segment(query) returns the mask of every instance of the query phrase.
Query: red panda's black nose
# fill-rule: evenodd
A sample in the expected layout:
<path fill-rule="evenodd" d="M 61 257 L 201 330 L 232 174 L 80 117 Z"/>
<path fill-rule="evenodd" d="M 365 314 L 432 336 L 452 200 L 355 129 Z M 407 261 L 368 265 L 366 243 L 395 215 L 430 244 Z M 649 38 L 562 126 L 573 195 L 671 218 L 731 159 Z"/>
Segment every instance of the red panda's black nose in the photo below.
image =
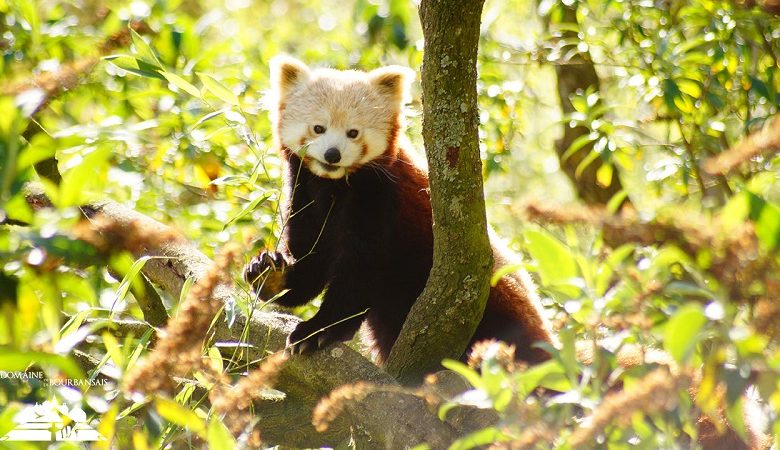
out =
<path fill-rule="evenodd" d="M 325 153 L 324 152 L 324 157 L 327 162 L 331 164 L 335 164 L 339 162 L 341 158 L 340 152 L 337 148 L 333 147 L 328 149 L 327 149 Z"/>

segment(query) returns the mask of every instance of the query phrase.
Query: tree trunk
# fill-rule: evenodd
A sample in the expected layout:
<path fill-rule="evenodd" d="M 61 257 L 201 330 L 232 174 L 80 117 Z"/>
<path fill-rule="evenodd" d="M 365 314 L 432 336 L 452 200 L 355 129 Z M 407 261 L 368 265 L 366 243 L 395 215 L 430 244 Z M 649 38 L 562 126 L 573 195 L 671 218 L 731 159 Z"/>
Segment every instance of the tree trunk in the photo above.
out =
<path fill-rule="evenodd" d="M 483 0 L 423 0 L 419 10 L 425 42 L 422 75 L 423 105 L 423 136 L 429 168 L 434 243 L 433 266 L 426 287 L 412 309 L 392 350 L 387 363 L 387 371 L 403 383 L 415 382 L 423 375 L 439 369 L 442 358 L 458 358 L 464 351 L 482 317 L 488 296 L 492 254 L 488 237 L 478 139 L 478 118 L 476 80 L 476 60 Z"/>
<path fill-rule="evenodd" d="M 578 174 L 578 167 L 593 150 L 593 142 L 589 143 L 564 159 L 565 153 L 577 139 L 590 133 L 590 129 L 583 126 L 570 127 L 566 122 L 563 135 L 556 143 L 556 151 L 558 155 L 560 167 L 572 182 L 580 199 L 589 204 L 605 204 L 617 193 L 623 189 L 616 172 L 612 174 L 611 182 L 607 185 L 600 184 L 597 178 L 598 171 L 605 162 L 598 157 Z M 594 88 L 598 92 L 600 88 L 600 81 L 588 51 L 572 51 L 573 55 L 567 60 L 553 65 L 557 76 L 557 90 L 563 116 L 571 114 L 575 111 L 570 98 L 578 92 L 584 92 L 589 88 Z M 571 6 L 559 5 L 563 12 L 560 23 L 578 26 L 577 13 L 577 3 Z M 577 33 L 569 28 L 561 29 L 560 40 L 574 42 L 579 40 Z M 569 44 L 560 49 L 564 55 L 573 50 Z M 547 15 L 545 25 L 549 28 L 551 24 L 550 15 Z"/>

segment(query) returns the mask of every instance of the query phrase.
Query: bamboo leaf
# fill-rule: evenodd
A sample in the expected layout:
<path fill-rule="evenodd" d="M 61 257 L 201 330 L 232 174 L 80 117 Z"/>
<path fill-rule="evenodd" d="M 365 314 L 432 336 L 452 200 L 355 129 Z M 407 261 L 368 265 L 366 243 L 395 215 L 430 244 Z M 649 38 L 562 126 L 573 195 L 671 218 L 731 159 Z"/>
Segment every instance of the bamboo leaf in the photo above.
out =
<path fill-rule="evenodd" d="M 198 77 L 204 85 L 205 89 L 218 98 L 234 106 L 239 106 L 239 99 L 234 93 L 225 86 L 210 75 L 202 73 L 197 73 Z"/>
<path fill-rule="evenodd" d="M 182 90 L 195 97 L 201 97 L 201 93 L 200 90 L 190 83 L 177 75 L 169 72 L 163 71 L 159 73 L 169 82 L 178 88 Z"/>

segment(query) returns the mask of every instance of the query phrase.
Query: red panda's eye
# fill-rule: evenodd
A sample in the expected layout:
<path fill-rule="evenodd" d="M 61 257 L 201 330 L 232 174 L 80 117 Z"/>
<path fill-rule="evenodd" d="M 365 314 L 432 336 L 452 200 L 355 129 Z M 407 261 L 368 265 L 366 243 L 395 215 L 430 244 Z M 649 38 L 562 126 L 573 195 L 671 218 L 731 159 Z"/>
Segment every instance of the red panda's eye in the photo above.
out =
<path fill-rule="evenodd" d="M 349 138 L 353 139 L 357 137 L 359 133 L 358 130 L 354 129 L 349 129 L 346 134 Z"/>
<path fill-rule="evenodd" d="M 318 134 L 321 134 L 325 132 L 325 127 L 324 127 L 320 125 L 315 125 L 313 128 L 314 132 Z"/>

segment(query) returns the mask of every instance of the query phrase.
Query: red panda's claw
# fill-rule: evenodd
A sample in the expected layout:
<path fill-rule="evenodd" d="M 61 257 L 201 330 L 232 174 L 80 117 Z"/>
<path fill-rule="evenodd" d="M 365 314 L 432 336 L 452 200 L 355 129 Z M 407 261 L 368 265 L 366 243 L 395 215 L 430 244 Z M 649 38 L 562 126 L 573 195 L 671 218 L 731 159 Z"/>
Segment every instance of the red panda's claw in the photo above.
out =
<path fill-rule="evenodd" d="M 244 280 L 254 288 L 258 288 L 261 284 L 265 291 L 273 296 L 283 288 L 275 285 L 280 284 L 278 280 L 272 280 L 269 282 L 268 278 L 275 273 L 282 276 L 287 267 L 286 261 L 281 253 L 269 251 L 263 251 L 252 259 L 245 267 L 244 272 Z"/>
<path fill-rule="evenodd" d="M 293 344 L 291 348 L 291 352 L 293 355 L 300 354 L 310 353 L 318 349 L 315 341 L 311 339 L 309 339 Z"/>
<path fill-rule="evenodd" d="M 277 252 L 267 251 L 263 251 L 258 257 L 267 268 L 268 266 L 271 270 L 278 271 L 284 271 L 286 268 L 286 263 L 281 253 Z"/>

